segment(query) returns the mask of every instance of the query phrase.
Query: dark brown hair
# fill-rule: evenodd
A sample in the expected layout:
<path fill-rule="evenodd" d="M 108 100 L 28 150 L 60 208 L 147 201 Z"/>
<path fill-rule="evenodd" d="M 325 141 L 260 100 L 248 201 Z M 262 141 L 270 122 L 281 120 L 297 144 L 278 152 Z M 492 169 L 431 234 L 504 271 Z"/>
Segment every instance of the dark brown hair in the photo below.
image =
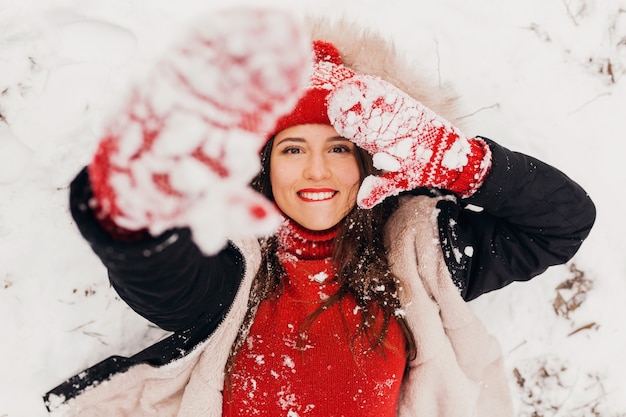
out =
<path fill-rule="evenodd" d="M 316 318 L 332 305 L 340 301 L 348 294 L 352 295 L 361 309 L 363 322 L 354 338 L 365 336 L 374 350 L 384 347 L 390 321 L 395 317 L 405 335 L 407 358 L 414 358 L 416 348 L 414 338 L 402 314 L 398 294 L 400 282 L 390 271 L 383 240 L 383 231 L 386 220 L 397 207 L 397 198 L 391 197 L 371 209 L 365 209 L 355 206 L 341 222 L 339 232 L 334 245 L 333 260 L 340 288 L 335 294 L 327 299 L 303 324 L 302 334 L 315 323 Z M 282 279 L 284 272 L 276 254 L 278 245 L 276 237 L 272 236 L 261 241 L 263 260 L 252 285 L 248 311 L 234 345 L 226 369 L 227 387 L 234 359 L 247 334 L 259 303 L 264 299 L 278 297 L 282 290 Z M 251 187 L 273 201 L 273 196 L 269 172 L 269 163 L 273 142 L 273 137 L 263 148 L 261 154 L 261 170 L 251 183 Z M 371 156 L 361 148 L 355 147 L 355 153 L 362 181 L 366 176 L 377 172 L 372 163 Z M 383 317 L 382 326 L 372 326 L 372 317 Z"/>

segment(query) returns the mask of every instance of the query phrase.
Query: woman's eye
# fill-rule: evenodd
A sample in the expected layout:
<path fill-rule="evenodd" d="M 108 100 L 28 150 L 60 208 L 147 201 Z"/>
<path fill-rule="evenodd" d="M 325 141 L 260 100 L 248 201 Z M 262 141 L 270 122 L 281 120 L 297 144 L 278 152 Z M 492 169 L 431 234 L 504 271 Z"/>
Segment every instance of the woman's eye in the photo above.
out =
<path fill-rule="evenodd" d="M 336 153 L 351 152 L 351 148 L 345 145 L 339 145 L 331 148 L 331 152 Z"/>
<path fill-rule="evenodd" d="M 283 149 L 282 153 L 287 154 L 296 154 L 300 153 L 300 149 L 296 147 L 287 147 Z"/>

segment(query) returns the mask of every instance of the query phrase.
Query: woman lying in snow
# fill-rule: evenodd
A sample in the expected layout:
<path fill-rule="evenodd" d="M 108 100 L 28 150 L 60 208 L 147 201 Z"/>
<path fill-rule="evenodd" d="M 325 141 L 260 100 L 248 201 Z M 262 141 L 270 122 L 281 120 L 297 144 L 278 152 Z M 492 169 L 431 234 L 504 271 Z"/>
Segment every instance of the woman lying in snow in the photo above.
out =
<path fill-rule="evenodd" d="M 311 38 L 296 20 L 280 11 L 222 11 L 204 19 L 184 42 L 161 61 L 147 80 L 134 87 L 124 109 L 116 114 L 90 165 L 78 175 L 71 187 L 71 209 L 81 232 L 108 269 L 112 286 L 136 312 L 174 334 L 132 357 L 110 357 L 47 393 L 46 404 L 53 415 L 107 416 L 512 416 L 512 403 L 498 345 L 467 306 L 465 302 L 515 281 L 525 281 L 573 257 L 593 225 L 596 210 L 585 192 L 562 172 L 533 158 L 509 150 L 486 138 L 470 138 L 429 108 L 445 108 L 446 99 L 432 95 L 401 64 L 390 45 L 373 35 L 350 33 L 345 26 L 314 38 L 311 66 Z"/>

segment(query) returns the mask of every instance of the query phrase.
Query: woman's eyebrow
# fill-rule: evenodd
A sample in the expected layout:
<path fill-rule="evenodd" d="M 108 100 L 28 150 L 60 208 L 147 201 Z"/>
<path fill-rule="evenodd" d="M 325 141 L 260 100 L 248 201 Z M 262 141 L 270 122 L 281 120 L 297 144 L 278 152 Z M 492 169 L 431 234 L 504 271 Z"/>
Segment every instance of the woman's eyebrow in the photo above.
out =
<path fill-rule="evenodd" d="M 279 145 L 285 142 L 291 142 L 302 143 L 306 142 L 306 139 L 305 138 L 297 137 L 286 137 L 281 139 L 275 144 L 278 145 Z"/>
<path fill-rule="evenodd" d="M 302 137 L 285 137 L 283 138 L 282 138 L 275 144 L 276 146 L 286 142 L 304 143 L 307 141 L 306 138 Z M 350 141 L 346 138 L 341 136 L 334 136 L 326 139 L 327 142 L 331 142 L 335 141 L 337 142 L 341 142 Z"/>
<path fill-rule="evenodd" d="M 350 141 L 350 140 L 344 137 L 340 136 L 335 136 L 327 139 L 327 141 Z"/>
<path fill-rule="evenodd" d="M 307 142 L 306 138 L 296 136 L 292 137 L 288 136 L 281 139 L 273 145 L 275 146 L 279 146 L 286 143 L 305 143 Z M 325 140 L 330 143 L 337 142 L 350 142 L 350 140 L 345 138 L 342 136 L 332 136 Z"/>

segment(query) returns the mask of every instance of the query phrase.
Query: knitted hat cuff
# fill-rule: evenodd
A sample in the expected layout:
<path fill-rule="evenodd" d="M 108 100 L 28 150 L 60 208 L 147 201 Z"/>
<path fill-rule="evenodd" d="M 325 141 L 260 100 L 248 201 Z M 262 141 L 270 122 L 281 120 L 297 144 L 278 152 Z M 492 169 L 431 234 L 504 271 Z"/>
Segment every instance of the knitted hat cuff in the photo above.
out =
<path fill-rule="evenodd" d="M 322 89 L 308 89 L 299 100 L 292 112 L 282 117 L 278 120 L 271 136 L 270 137 L 285 129 L 296 125 L 305 124 L 331 124 L 327 112 L 326 99 L 330 91 Z"/>
<path fill-rule="evenodd" d="M 302 124 L 331 124 L 328 116 L 327 95 L 334 90 L 341 81 L 354 76 L 354 72 L 343 65 L 339 52 L 333 44 L 323 41 L 313 41 L 312 45 L 314 54 L 313 72 L 310 77 L 308 87 L 290 113 L 279 118 L 274 128 L 268 136 L 268 139 L 287 128 Z"/>

